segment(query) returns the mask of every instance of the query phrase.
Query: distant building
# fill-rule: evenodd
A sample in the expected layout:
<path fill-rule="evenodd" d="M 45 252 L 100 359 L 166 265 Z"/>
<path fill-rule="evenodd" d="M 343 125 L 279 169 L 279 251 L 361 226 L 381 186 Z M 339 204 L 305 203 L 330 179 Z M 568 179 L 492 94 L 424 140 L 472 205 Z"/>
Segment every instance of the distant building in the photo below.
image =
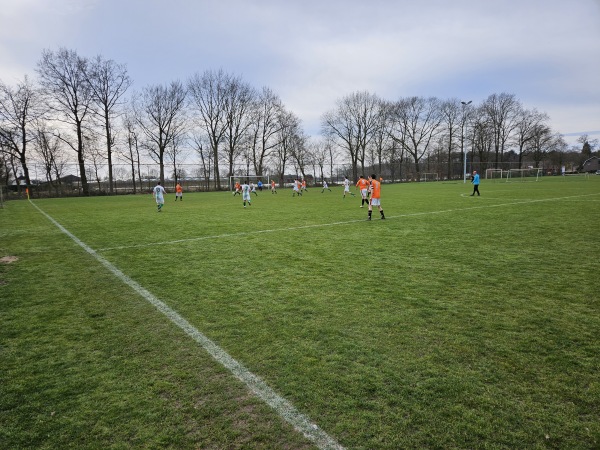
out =
<path fill-rule="evenodd" d="M 599 170 L 600 170 L 600 158 L 596 156 L 593 156 L 589 158 L 582 164 L 582 169 L 580 169 L 584 172 L 595 173 Z"/>
<path fill-rule="evenodd" d="M 60 178 L 60 183 L 68 184 L 72 184 L 79 183 L 81 179 L 78 177 L 74 175 L 68 175 Z"/>

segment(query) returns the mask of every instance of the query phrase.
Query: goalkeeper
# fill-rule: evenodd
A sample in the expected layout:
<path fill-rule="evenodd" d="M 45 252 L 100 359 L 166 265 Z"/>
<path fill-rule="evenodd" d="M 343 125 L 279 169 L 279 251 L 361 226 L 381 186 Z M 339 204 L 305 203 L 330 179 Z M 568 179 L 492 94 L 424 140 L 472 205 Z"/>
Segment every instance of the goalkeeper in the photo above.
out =
<path fill-rule="evenodd" d="M 480 196 L 479 187 L 480 181 L 480 177 L 477 171 L 473 171 L 471 182 L 473 185 L 473 192 L 470 196 L 474 196 L 476 192 L 478 196 Z"/>

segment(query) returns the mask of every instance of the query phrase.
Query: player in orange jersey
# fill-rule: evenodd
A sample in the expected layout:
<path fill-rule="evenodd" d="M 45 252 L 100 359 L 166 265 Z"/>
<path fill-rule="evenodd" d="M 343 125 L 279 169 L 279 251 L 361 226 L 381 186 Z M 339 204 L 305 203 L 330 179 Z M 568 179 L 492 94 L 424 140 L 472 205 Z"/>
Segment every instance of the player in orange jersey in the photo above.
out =
<path fill-rule="evenodd" d="M 368 210 L 368 220 L 371 220 L 372 210 L 372 206 L 377 206 L 381 215 L 381 219 L 385 219 L 384 213 L 380 202 L 380 198 L 381 184 L 377 179 L 374 173 L 371 177 L 371 186 L 370 184 L 371 198 Z"/>
<path fill-rule="evenodd" d="M 361 202 L 361 206 L 359 207 L 363 208 L 365 203 L 369 204 L 368 195 L 369 181 L 361 175 L 358 180 L 356 184 L 356 185 L 360 191 L 362 200 Z"/>
<path fill-rule="evenodd" d="M 237 194 L 242 195 L 242 191 L 241 184 L 238 182 L 236 182 L 235 185 L 235 190 L 233 194 L 234 197 Z"/>
<path fill-rule="evenodd" d="M 176 191 L 176 196 L 175 201 L 179 200 L 182 201 L 182 194 L 183 190 L 182 187 L 179 182 L 176 185 L 175 189 Z"/>
<path fill-rule="evenodd" d="M 273 193 L 277 194 L 275 181 L 273 180 L 271 180 L 271 191 L 273 195 Z"/>
<path fill-rule="evenodd" d="M 302 179 L 301 186 L 301 192 L 307 190 L 307 186 L 306 181 L 305 179 Z"/>

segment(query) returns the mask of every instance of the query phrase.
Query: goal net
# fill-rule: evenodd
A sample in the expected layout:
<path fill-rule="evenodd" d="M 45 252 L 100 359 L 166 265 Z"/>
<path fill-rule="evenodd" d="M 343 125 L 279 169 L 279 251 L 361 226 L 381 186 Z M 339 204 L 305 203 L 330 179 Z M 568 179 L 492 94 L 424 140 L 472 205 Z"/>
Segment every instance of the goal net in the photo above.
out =
<path fill-rule="evenodd" d="M 489 168 L 491 169 L 486 169 L 485 178 L 488 179 L 501 179 L 506 177 L 507 175 L 507 171 L 503 169 Z"/>
<path fill-rule="evenodd" d="M 525 169 L 509 169 L 507 175 L 506 182 L 522 181 L 539 181 L 542 172 L 542 168 L 527 168 Z"/>
<path fill-rule="evenodd" d="M 420 181 L 424 182 L 433 181 L 437 181 L 439 180 L 438 173 L 421 173 L 420 176 Z"/>
<path fill-rule="evenodd" d="M 268 172 L 266 175 L 235 175 L 229 177 L 229 190 L 234 191 L 236 183 L 244 184 L 246 181 L 250 184 L 251 183 L 255 185 L 258 191 L 258 181 L 262 181 L 263 187 L 269 186 L 270 181 Z"/>

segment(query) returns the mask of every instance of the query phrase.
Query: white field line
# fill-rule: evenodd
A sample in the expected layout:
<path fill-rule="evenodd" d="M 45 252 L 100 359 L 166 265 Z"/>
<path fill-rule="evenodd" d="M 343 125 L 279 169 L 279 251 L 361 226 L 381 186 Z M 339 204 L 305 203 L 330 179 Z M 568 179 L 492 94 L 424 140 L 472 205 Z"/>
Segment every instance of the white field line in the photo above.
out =
<path fill-rule="evenodd" d="M 280 396 L 273 390 L 259 377 L 250 371 L 197 329 L 179 314 L 140 285 L 129 277 L 66 229 L 53 218 L 41 209 L 34 202 L 29 202 L 61 231 L 69 237 L 119 279 L 154 306 L 162 313 L 205 349 L 214 359 L 230 371 L 236 378 L 242 382 L 258 397 L 272 408 L 285 420 L 312 442 L 320 449 L 344 449 L 341 445 L 315 424 L 306 416 L 298 411 L 291 403 Z"/>
<path fill-rule="evenodd" d="M 365 222 L 366 219 L 353 219 L 355 220 L 333 222 L 331 223 L 317 224 L 280 228 L 214 235 L 192 238 L 173 240 L 132 245 L 111 247 L 99 249 L 96 252 L 106 252 L 114 250 L 119 250 L 155 246 L 168 245 L 206 240 L 236 237 L 266 233 L 284 232 L 314 228 L 319 228 L 351 224 L 361 222 Z M 391 219 L 413 217 L 475 210 L 533 203 L 575 199 L 589 196 L 600 195 L 600 193 L 573 196 L 543 199 L 527 200 L 491 205 L 483 205 L 464 208 L 453 209 L 404 214 L 392 216 L 386 216 L 386 220 Z M 490 199 L 486 197 L 483 199 Z"/>

